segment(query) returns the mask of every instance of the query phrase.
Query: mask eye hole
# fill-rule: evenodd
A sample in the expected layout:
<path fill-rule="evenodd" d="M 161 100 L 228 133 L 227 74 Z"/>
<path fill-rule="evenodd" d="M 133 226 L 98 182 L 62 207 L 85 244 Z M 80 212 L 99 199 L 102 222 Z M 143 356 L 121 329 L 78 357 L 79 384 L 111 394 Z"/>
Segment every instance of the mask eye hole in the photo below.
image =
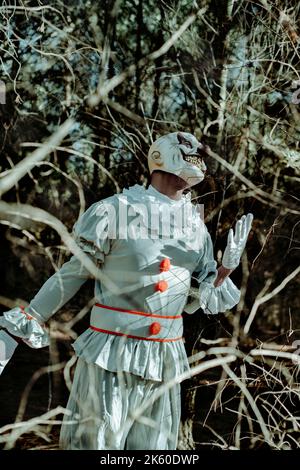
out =
<path fill-rule="evenodd" d="M 184 145 L 187 147 L 191 148 L 193 147 L 190 141 L 186 139 L 182 133 L 178 132 L 177 135 L 177 137 L 179 144 Z"/>

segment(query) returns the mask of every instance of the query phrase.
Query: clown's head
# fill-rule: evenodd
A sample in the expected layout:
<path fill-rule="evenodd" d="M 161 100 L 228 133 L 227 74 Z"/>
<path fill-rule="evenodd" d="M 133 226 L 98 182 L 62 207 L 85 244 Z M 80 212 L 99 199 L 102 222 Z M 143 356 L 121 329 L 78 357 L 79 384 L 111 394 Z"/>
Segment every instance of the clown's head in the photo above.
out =
<path fill-rule="evenodd" d="M 197 140 L 192 134 L 184 132 L 173 132 L 157 139 L 151 146 L 148 153 L 148 164 L 151 175 L 156 170 L 158 170 L 173 174 L 183 179 L 190 187 L 202 181 L 206 170 L 206 166 L 203 160 L 206 146 Z"/>

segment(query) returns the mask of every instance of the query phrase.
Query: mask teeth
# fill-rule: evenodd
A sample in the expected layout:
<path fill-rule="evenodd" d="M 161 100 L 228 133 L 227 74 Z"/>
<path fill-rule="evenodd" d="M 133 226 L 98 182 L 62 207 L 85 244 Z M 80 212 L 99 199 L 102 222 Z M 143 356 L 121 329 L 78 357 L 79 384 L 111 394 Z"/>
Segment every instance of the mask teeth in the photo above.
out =
<path fill-rule="evenodd" d="M 186 157 L 184 158 L 186 162 L 191 163 L 197 167 L 201 169 L 202 167 L 201 163 L 199 158 L 195 156 L 191 156 L 187 155 L 188 156 L 184 156 Z"/>

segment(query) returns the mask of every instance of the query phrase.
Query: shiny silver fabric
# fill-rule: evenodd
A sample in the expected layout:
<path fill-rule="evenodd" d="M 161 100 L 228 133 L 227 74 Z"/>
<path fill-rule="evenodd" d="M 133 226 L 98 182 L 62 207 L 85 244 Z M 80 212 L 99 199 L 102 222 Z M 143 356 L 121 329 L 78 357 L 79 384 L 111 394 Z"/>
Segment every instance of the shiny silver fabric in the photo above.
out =
<path fill-rule="evenodd" d="M 176 450 L 181 410 L 180 393 L 180 384 L 176 384 L 156 399 L 152 399 L 162 385 L 158 382 L 143 379 L 133 374 L 121 372 L 117 373 L 110 372 L 94 364 L 88 364 L 83 360 L 79 358 L 77 363 L 72 387 L 67 407 L 70 414 L 65 416 L 61 430 L 60 441 L 60 448 L 67 450 L 152 450 L 156 449 L 165 450 Z M 138 413 L 141 408 L 143 408 L 142 414 L 135 419 L 134 413 Z"/>

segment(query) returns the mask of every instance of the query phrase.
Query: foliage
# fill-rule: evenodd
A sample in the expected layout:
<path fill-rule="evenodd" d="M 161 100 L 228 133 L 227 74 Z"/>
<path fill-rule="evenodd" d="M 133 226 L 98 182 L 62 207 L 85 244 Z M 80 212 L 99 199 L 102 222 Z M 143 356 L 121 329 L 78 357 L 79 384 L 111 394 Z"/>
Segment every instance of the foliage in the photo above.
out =
<path fill-rule="evenodd" d="M 192 191 L 196 201 L 205 204 L 206 220 L 214 241 L 216 255 L 224 249 L 228 228 L 241 213 L 254 212 L 255 224 L 241 267 L 233 274 L 234 280 L 242 285 L 242 301 L 237 311 L 220 320 L 223 335 L 241 341 L 241 348 L 248 347 L 254 337 L 257 344 L 277 342 L 288 351 L 293 351 L 293 342 L 299 329 L 299 276 L 291 279 L 285 287 L 260 306 L 247 337 L 243 328 L 257 298 L 275 289 L 299 264 L 299 226 L 300 134 L 298 92 L 300 87 L 299 26 L 300 5 L 298 1 L 276 0 L 242 1 L 190 0 L 154 2 L 138 0 L 20 1 L 8 0 L 0 6 L 1 70 L 0 78 L 6 85 L 6 104 L 0 106 L 1 178 L 56 130 L 69 117 L 75 119 L 70 132 L 56 148 L 2 196 L 5 202 L 21 202 L 45 209 L 60 219 L 70 229 L 84 207 L 129 185 L 148 182 L 146 155 L 152 140 L 161 134 L 178 130 L 190 131 L 207 143 L 220 158 L 207 157 L 209 174 L 204 183 Z M 68 254 L 55 230 L 35 222 L 25 224 L 1 216 L 0 241 L 2 247 L 0 272 L 7 279 L 2 285 L 2 299 L 30 298 L 56 266 L 61 264 Z M 173 43 L 152 60 L 151 53 L 160 49 L 193 13 L 197 16 Z M 101 92 L 124 72 L 124 77 L 102 97 Z M 73 306 L 71 301 L 61 312 L 61 318 L 68 319 Z M 22 280 L 15 275 L 21 265 Z M 294 433 L 287 446 L 295 445 Z M 290 393 L 295 384 L 289 381 Z"/>

